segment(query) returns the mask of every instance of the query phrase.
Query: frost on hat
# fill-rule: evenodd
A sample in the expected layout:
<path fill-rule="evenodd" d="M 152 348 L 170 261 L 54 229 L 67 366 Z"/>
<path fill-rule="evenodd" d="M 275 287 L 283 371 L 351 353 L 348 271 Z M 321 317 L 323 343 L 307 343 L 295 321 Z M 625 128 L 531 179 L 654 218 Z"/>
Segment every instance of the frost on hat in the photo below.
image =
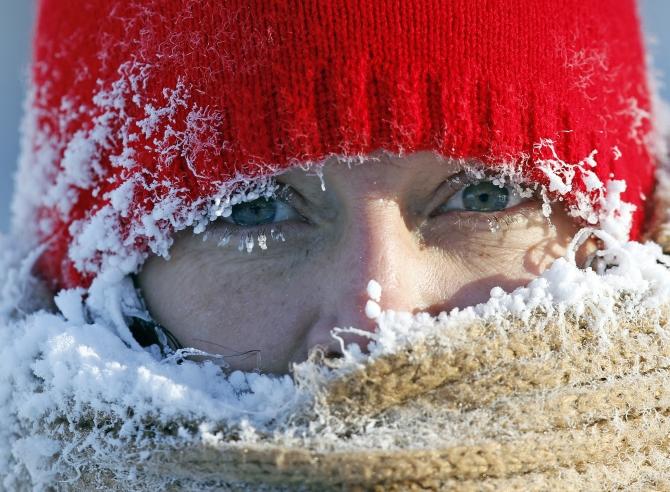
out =
<path fill-rule="evenodd" d="M 621 220 L 633 239 L 638 238 L 645 214 L 644 199 L 652 192 L 654 165 L 651 150 L 650 101 L 639 25 L 633 0 L 560 0 L 416 0 L 408 2 L 337 0 L 216 1 L 212 0 L 40 0 L 35 38 L 31 95 L 28 101 L 13 229 L 44 249 L 38 269 L 56 287 L 85 286 L 101 275 L 121 276 L 136 270 L 149 253 L 166 254 L 172 232 L 191 226 L 199 228 L 227 209 L 238 194 L 249 192 L 252 178 L 269 176 L 297 163 L 317 163 L 332 155 L 359 157 L 381 148 L 398 154 L 431 149 L 446 157 L 476 159 L 492 166 L 510 166 L 538 185 L 550 199 L 563 199 L 573 215 L 586 222 Z M 623 190 L 623 205 L 613 200 Z"/>

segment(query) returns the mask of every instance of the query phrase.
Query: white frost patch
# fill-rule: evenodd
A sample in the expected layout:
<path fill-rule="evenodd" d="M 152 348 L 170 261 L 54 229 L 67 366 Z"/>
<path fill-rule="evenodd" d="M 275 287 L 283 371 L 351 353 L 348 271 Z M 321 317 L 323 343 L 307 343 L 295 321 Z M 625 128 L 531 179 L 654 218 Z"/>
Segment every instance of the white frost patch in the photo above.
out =
<path fill-rule="evenodd" d="M 371 299 L 367 301 L 365 308 L 365 313 L 368 318 L 373 319 L 377 319 L 381 313 L 381 309 L 380 305 L 376 302 Z"/>
<path fill-rule="evenodd" d="M 539 170 L 543 172 L 549 181 L 548 189 L 541 192 L 545 206 L 543 210 L 547 216 L 550 211 L 549 204 L 550 200 L 548 192 L 564 197 L 569 195 L 573 198 L 568 208 L 569 215 L 582 219 L 586 224 L 595 225 L 623 241 L 628 239 L 632 223 L 633 213 L 637 207 L 622 200 L 620 195 L 626 190 L 626 183 L 622 180 L 608 180 L 606 184 L 595 174 L 597 150 L 593 151 L 577 163 L 567 163 L 557 155 L 553 140 L 543 139 L 534 147 L 536 151 L 549 150 L 550 158 L 537 159 L 536 163 Z M 615 147 L 613 151 L 620 157 L 622 153 Z M 579 189 L 579 185 L 583 185 L 584 190 Z"/>
<path fill-rule="evenodd" d="M 650 120 L 652 116 L 651 112 L 640 107 L 639 102 L 637 98 L 631 97 L 622 102 L 625 104 L 626 108 L 616 114 L 629 116 L 632 120 L 631 126 L 629 130 L 629 137 L 639 145 L 648 145 L 647 136 L 644 131 L 644 125 L 645 121 Z"/>
<path fill-rule="evenodd" d="M 375 280 L 373 279 L 368 282 L 367 288 L 367 294 L 369 298 L 376 302 L 380 302 L 382 292 L 382 288 L 380 284 Z"/>
<path fill-rule="evenodd" d="M 627 188 L 625 181 L 619 180 L 610 180 L 607 184 L 605 193 L 599 198 L 600 210 L 600 214 L 599 225 L 601 229 L 612 235 L 621 241 L 627 239 L 632 221 L 633 214 L 636 208 L 634 205 L 625 202 L 621 199 L 621 195 Z"/>
<path fill-rule="evenodd" d="M 381 315 L 382 310 L 379 304 L 381 300 L 382 288 L 380 284 L 373 279 L 369 281 L 366 291 L 369 298 L 366 304 L 365 308 L 365 312 L 366 316 L 370 319 L 376 319 Z"/>

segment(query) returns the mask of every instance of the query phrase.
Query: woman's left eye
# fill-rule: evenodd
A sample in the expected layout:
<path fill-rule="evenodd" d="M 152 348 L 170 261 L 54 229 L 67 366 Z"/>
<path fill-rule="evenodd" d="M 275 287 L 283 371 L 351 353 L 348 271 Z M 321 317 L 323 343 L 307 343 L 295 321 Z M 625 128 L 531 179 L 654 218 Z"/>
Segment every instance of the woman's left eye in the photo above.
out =
<path fill-rule="evenodd" d="M 439 207 L 438 212 L 445 212 L 453 210 L 461 210 L 479 212 L 492 212 L 504 210 L 514 206 L 522 202 L 523 198 L 509 186 L 500 186 L 490 181 L 484 181 L 466 186 L 457 192 L 445 203 Z"/>
<path fill-rule="evenodd" d="M 301 219 L 300 215 L 292 206 L 285 202 L 275 198 L 268 198 L 262 197 L 254 200 L 234 205 L 231 212 L 230 216 L 223 219 L 227 222 L 243 227 L 250 227 L 296 219 Z"/>

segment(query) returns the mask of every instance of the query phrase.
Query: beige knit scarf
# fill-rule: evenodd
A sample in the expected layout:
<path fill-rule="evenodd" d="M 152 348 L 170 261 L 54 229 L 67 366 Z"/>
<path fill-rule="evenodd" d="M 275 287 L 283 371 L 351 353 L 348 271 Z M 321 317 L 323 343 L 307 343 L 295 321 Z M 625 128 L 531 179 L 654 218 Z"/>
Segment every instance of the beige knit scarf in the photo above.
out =
<path fill-rule="evenodd" d="M 640 310 L 632 298 L 614 298 L 616 318 L 602 323 L 592 311 L 543 313 L 539 310 L 525 320 L 511 316 L 495 321 L 479 319 L 463 327 L 448 342 L 439 334 L 370 362 L 334 379 L 322 380 L 297 372 L 296 379 L 317 394 L 314 403 L 297 412 L 291 423 L 302 432 L 275 432 L 247 441 L 241 428 L 222 428 L 216 441 L 178 449 L 157 450 L 141 470 L 145 477 L 171 477 L 167 489 L 266 490 L 670 490 L 670 347 L 667 304 Z M 111 477 L 94 468 L 85 473 L 78 486 L 114 486 Z"/>

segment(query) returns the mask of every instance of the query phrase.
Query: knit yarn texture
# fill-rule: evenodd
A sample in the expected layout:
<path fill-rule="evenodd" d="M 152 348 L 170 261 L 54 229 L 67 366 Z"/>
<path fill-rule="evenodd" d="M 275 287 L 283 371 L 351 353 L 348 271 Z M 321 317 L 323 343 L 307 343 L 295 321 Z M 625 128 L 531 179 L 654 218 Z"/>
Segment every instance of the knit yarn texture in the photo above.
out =
<path fill-rule="evenodd" d="M 312 490 L 588 490 L 670 490 L 669 434 L 670 430 L 667 363 L 670 351 L 658 335 L 658 327 L 667 325 L 667 307 L 639 317 L 621 313 L 620 322 L 606 329 L 626 333 L 611 340 L 611 345 L 604 351 L 582 317 L 571 315 L 564 318 L 532 320 L 527 324 L 511 319 L 501 323 L 478 323 L 463 328 L 467 335 L 457 347 L 442 351 L 434 340 L 382 359 L 331 384 L 323 397 L 332 419 L 342 425 L 340 447 L 325 450 L 317 433 L 300 446 L 259 444 L 242 446 L 230 443 L 186 449 L 174 454 L 168 464 L 155 462 L 155 472 L 172 474 L 187 482 L 195 476 L 213 478 L 225 474 L 251 483 L 283 485 L 279 490 L 301 489 Z M 379 447 L 357 446 L 355 433 L 371 434 L 378 431 Z M 363 431 L 365 424 L 377 426 L 375 430 Z M 539 321 L 543 327 L 540 332 L 534 324 Z"/>
<path fill-rule="evenodd" d="M 407 2 L 344 0 L 215 1 L 209 0 L 40 0 L 32 72 L 33 88 L 27 111 L 14 229 L 28 240 L 46 247 L 39 268 L 55 287 L 87 286 L 100 272 L 118 270 L 120 276 L 136 270 L 149 253 L 166 254 L 172 232 L 214 218 L 213 207 L 228 203 L 236 192 L 248 190 L 250 178 L 272 175 L 297 164 L 320 163 L 332 156 L 360 158 L 379 148 L 400 154 L 429 149 L 451 158 L 480 161 L 492 168 L 508 167 L 544 188 L 547 197 L 563 200 L 579 221 L 597 223 L 610 180 L 625 181 L 624 201 L 636 207 L 628 228 L 632 238 L 638 237 L 645 217 L 646 199 L 652 193 L 654 161 L 650 148 L 650 102 L 639 24 L 633 0 L 557 0 L 418 0 Z"/>

